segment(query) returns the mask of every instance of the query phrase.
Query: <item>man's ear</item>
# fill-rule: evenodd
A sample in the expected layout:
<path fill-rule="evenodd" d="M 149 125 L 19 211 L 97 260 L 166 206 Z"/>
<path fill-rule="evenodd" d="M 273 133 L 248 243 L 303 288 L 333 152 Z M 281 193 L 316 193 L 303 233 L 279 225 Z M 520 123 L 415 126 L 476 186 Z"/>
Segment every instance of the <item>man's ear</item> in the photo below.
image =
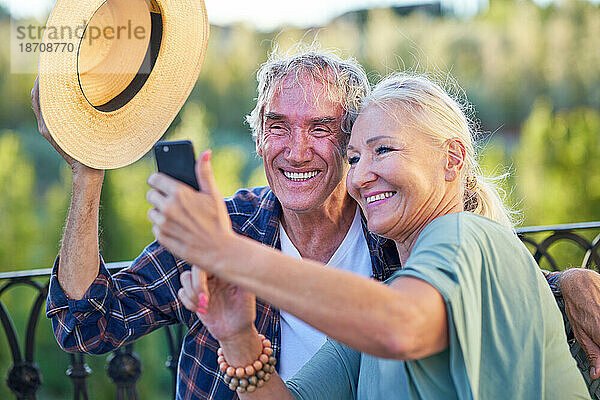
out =
<path fill-rule="evenodd" d="M 262 158 L 263 157 L 262 142 L 262 140 L 261 142 L 257 136 L 255 145 L 256 151 L 257 155 Z"/>
<path fill-rule="evenodd" d="M 446 181 L 451 182 L 455 180 L 460 174 L 460 172 L 464 166 L 466 155 L 466 149 L 462 141 L 458 138 L 447 139 L 445 143 L 446 158 L 445 161 L 445 177 Z"/>

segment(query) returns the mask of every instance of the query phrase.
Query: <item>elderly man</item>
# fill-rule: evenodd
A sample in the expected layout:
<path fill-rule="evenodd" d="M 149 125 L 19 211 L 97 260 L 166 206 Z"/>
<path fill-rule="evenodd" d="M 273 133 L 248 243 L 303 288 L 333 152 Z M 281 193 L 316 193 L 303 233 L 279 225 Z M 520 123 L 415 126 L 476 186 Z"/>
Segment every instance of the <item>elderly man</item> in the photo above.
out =
<path fill-rule="evenodd" d="M 362 68 L 354 60 L 343 60 L 333 54 L 317 51 L 309 51 L 286 57 L 271 57 L 258 72 L 258 102 L 248 119 L 252 128 L 258 153 L 263 159 L 269 187 L 239 191 L 225 202 L 233 227 L 236 232 L 297 257 L 305 257 L 380 280 L 387 278 L 400 265 L 394 244 L 368 232 L 356 205 L 346 192 L 346 172 L 345 149 L 359 100 L 369 89 L 367 78 Z M 164 325 L 182 323 L 189 327 L 179 360 L 177 399 L 230 399 L 236 397 L 219 374 L 216 353 L 218 345 L 201 324 L 196 314 L 187 310 L 177 296 L 183 284 L 199 286 L 189 274 L 190 265 L 175 257 L 157 242 L 151 243 L 129 267 L 112 276 L 107 271 L 99 254 L 98 237 L 99 200 L 104 172 L 86 167 L 69 157 L 51 139 L 40 113 L 36 85 L 31 95 L 40 131 L 71 166 L 73 173 L 73 195 L 61 249 L 51 279 L 47 308 L 58 342 L 68 352 L 105 353 L 134 340 Z M 272 340 L 280 374 L 284 379 L 294 374 L 325 340 L 324 335 L 291 316 L 259 301 L 257 305 L 256 328 Z M 598 348 L 590 337 L 598 338 L 596 305 L 576 296 L 583 290 L 600 294 L 599 276 L 577 271 L 565 275 L 562 280 L 568 309 L 573 310 L 575 326 L 583 343 L 597 365 Z M 150 202 L 171 201 L 180 202 L 193 212 L 188 216 L 192 224 L 194 220 L 196 193 L 178 182 L 159 175 L 173 189 L 168 197 L 154 191 L 149 192 Z M 547 275 L 553 289 L 558 290 L 558 278 L 554 275 Z M 197 300 L 200 313 L 208 300 L 201 295 Z"/>

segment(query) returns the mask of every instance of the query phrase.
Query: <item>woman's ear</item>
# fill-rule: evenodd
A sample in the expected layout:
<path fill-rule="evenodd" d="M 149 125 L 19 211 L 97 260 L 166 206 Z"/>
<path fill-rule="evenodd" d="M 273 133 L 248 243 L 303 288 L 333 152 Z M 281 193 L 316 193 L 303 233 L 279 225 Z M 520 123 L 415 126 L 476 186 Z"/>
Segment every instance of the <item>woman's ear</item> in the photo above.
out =
<path fill-rule="evenodd" d="M 455 180 L 459 176 L 462 169 L 464 165 L 466 156 L 466 151 L 465 147 L 463 143 L 460 139 L 456 138 L 451 138 L 453 139 L 448 139 L 445 143 L 446 158 L 445 163 L 445 178 L 447 182 L 451 182 Z"/>

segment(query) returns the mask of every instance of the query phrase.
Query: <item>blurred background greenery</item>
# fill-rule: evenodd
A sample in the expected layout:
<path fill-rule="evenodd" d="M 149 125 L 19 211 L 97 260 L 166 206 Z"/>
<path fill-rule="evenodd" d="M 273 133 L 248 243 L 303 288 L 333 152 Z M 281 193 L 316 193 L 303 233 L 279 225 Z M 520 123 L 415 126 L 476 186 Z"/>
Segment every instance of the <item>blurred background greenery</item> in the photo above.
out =
<path fill-rule="evenodd" d="M 489 171 L 513 173 L 505 186 L 509 202 L 523 210 L 523 225 L 563 223 L 600 220 L 600 6 L 586 1 L 565 0 L 542 6 L 530 1 L 491 1 L 488 8 L 468 18 L 441 13 L 434 6 L 412 10 L 387 8 L 350 12 L 332 20 L 326 26 L 312 29 L 287 28 L 273 32 L 260 31 L 247 24 L 212 26 L 207 57 L 195 89 L 164 139 L 192 139 L 198 152 L 207 147 L 214 148 L 213 164 L 219 187 L 228 196 L 238 188 L 265 184 L 264 173 L 243 117 L 252 110 L 255 93 L 255 74 L 275 40 L 284 50 L 299 40 L 310 42 L 316 37 L 325 48 L 336 47 L 345 55 L 354 56 L 363 64 L 374 82 L 382 75 L 398 69 L 432 73 L 447 82 L 447 86 L 472 102 L 471 117 L 480 121 L 482 161 Z M 61 159 L 38 134 L 28 96 L 35 76 L 10 74 L 9 45 L 4 41 L 0 46 L 0 272 L 50 267 L 57 252 L 71 192 L 71 172 Z M 102 252 L 107 261 L 131 260 L 153 239 L 146 213 L 149 207 L 145 200 L 146 178 L 155 169 L 152 157 L 146 156 L 131 166 L 107 173 L 102 196 Z M 36 357 L 45 377 L 39 399 L 72 398 L 72 388 L 64 374 L 69 357 L 57 349 L 48 322 L 43 317 L 37 332 Z M 162 333 L 153 333 L 136 345 L 143 360 L 144 372 L 138 386 L 141 399 L 169 398 L 171 380 L 165 369 L 166 343 Z M 23 334 L 33 293 L 27 288 L 10 291 L 2 299 Z M 114 389 L 103 373 L 105 356 L 89 358 L 94 374 L 90 382 L 91 399 L 113 399 Z M 5 376 L 12 362 L 5 336 L 0 334 L 0 376 Z M 0 33 L 8 38 L 10 14 L 0 9 Z M 0 384 L 0 398 L 11 398 L 7 387 Z M 445 78 L 449 72 L 456 82 Z"/>

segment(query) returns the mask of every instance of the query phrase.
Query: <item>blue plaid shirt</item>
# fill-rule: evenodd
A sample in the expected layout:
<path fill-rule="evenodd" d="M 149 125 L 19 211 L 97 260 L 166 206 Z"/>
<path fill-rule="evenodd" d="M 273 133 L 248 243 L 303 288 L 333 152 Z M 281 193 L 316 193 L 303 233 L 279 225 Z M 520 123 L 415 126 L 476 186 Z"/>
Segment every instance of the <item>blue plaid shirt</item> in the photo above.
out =
<path fill-rule="evenodd" d="M 47 317 L 52 319 L 53 330 L 59 344 L 67 352 L 98 354 L 109 352 L 141 337 L 164 325 L 183 323 L 189 328 L 184 340 L 179 360 L 176 399 L 233 399 L 238 397 L 227 386 L 219 373 L 216 353 L 218 343 L 201 323 L 195 314 L 187 310 L 179 300 L 177 294 L 181 286 L 179 277 L 182 272 L 190 269 L 190 265 L 175 256 L 155 241 L 147 247 L 129 267 L 111 276 L 101 258 L 98 276 L 80 301 L 68 298 L 60 286 L 57 277 L 58 258 L 55 263 L 51 277 L 46 312 Z M 271 247 L 280 248 L 279 234 L 280 204 L 269 188 L 262 187 L 249 190 L 240 190 L 232 197 L 225 200 L 234 231 Z M 363 228 L 370 252 L 373 269 L 373 279 L 384 280 L 401 266 L 394 242 L 368 232 L 363 220 Z M 256 326 L 259 331 L 272 340 L 275 357 L 279 358 L 281 347 L 280 316 L 278 310 L 258 300 Z"/>

